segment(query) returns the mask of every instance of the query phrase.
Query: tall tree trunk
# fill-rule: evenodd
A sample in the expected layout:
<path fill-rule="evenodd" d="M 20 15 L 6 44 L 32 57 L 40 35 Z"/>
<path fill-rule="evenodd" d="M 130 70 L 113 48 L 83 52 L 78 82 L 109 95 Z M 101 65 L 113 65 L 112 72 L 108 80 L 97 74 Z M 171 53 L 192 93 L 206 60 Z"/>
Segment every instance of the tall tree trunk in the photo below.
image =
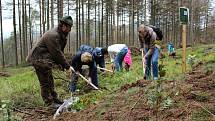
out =
<path fill-rule="evenodd" d="M 128 39 L 129 37 L 128 43 L 130 43 L 131 39 L 131 27 L 132 29 L 131 24 L 131 10 L 129 8 L 129 14 L 128 12 L 129 16 L 128 14 L 129 18 L 129 20 L 128 24 L 129 22 L 128 26 L 128 30 L 129 34 L 127 35 L 129 36 Z"/>
<path fill-rule="evenodd" d="M 68 38 L 68 52 L 70 52 L 71 45 L 71 41 L 70 34 L 72 33 L 69 33 Z M 69 0 L 67 0 L 67 9 L 68 11 L 67 15 L 70 15 L 70 5 L 69 7 L 70 3 Z"/>
<path fill-rule="evenodd" d="M 78 9 L 79 5 L 78 7 L 79 3 L 78 5 L 79 0 L 76 0 L 76 52 L 78 50 L 79 42 L 80 41 L 79 38 L 79 26 L 78 19 L 79 13 L 78 15 L 79 11 L 78 13 L 79 9 L 78 11 L 79 7 Z"/>
<path fill-rule="evenodd" d="M 50 5 L 51 13 L 51 28 L 54 28 L 54 0 L 51 0 L 51 7 Z"/>
<path fill-rule="evenodd" d="M 20 50 L 20 57 L 22 63 L 24 61 L 23 56 L 23 52 L 22 39 L 22 33 L 21 20 L 21 14 L 20 1 L 18 0 L 18 8 L 19 22 L 19 38 L 20 42 L 19 40 Z"/>
<path fill-rule="evenodd" d="M 58 4 L 57 3 L 58 8 L 57 11 L 58 9 L 58 22 L 63 16 L 63 4 L 64 0 L 58 0 L 58 3 L 57 1 Z"/>
<path fill-rule="evenodd" d="M 96 30 L 97 26 L 96 27 L 97 23 L 96 25 L 97 20 L 96 22 L 97 17 L 96 16 L 97 16 L 96 12 L 97 14 L 96 8 L 97 10 L 96 5 L 97 7 L 96 3 L 97 4 L 96 1 L 97 0 L 93 1 L 96 2 L 94 3 L 95 7 L 95 30 L 94 29 L 95 36 L 95 40 L 93 41 L 95 41 L 94 45 L 96 48 L 97 44 L 97 28 Z"/>
<path fill-rule="evenodd" d="M 98 0 L 98 12 L 99 10 L 98 15 L 98 30 L 99 28 L 98 32 L 99 30 L 98 35 L 98 40 L 99 38 L 98 43 L 99 43 L 98 46 L 101 46 L 101 28 L 100 15 L 101 11 L 100 13 L 100 0 Z"/>
<path fill-rule="evenodd" d="M 116 31 L 117 31 L 116 27 L 116 23 L 115 18 L 117 5 L 116 7 L 116 2 L 117 1 L 113 0 L 113 5 L 112 3 L 113 9 L 113 16 L 112 14 L 113 18 L 113 26 L 112 24 L 113 28 L 113 43 L 111 44 L 115 43 L 117 38 L 116 37 Z"/>
<path fill-rule="evenodd" d="M 208 3 L 209 5 L 209 0 L 207 0 L 206 4 L 207 3 L 205 12 L 206 14 L 206 16 L 205 20 L 206 18 L 205 23 L 205 34 L 204 41 L 206 44 L 207 42 L 208 44 L 207 39 L 211 39 L 207 37 L 209 36 L 206 35 L 208 35 L 207 30 L 208 32 L 208 22 L 209 12 L 208 8 L 209 10 Z"/>
<path fill-rule="evenodd" d="M 86 38 L 85 32 L 85 28 L 84 17 L 85 19 L 84 15 L 85 11 L 84 13 L 84 0 L 81 0 L 81 4 L 82 12 L 82 23 L 81 21 L 82 25 L 82 41 L 85 42 Z"/>
<path fill-rule="evenodd" d="M 91 8 L 90 0 L 88 0 L 88 15 L 87 28 L 87 44 L 89 45 L 91 40 L 90 33 L 90 6 Z"/>
<path fill-rule="evenodd" d="M 24 9 L 25 17 L 24 15 L 25 21 L 24 25 L 25 31 L 25 42 L 26 40 L 25 44 L 26 48 L 25 55 L 25 59 L 28 53 L 28 35 L 27 37 L 28 33 L 28 27 L 27 29 L 28 25 L 28 19 L 27 15 L 28 17 L 27 12 L 27 5 L 26 1 L 28 0 L 25 0 L 24 6 L 25 5 Z"/>
<path fill-rule="evenodd" d="M 15 0 L 13 0 L 13 20 L 14 34 L 14 42 L 15 56 L 15 63 L 17 67 L 18 63 L 18 59 L 17 46 L 17 41 L 16 28 L 16 11 L 15 7 L 16 9 L 15 4 L 16 4 Z"/>
<path fill-rule="evenodd" d="M 30 5 L 30 0 L 29 1 L 29 35 L 30 49 L 31 49 L 33 44 L 32 35 L 33 35 L 32 32 L 32 24 L 31 11 L 31 5 L 30 7 L 31 3 Z"/>
<path fill-rule="evenodd" d="M 40 38 L 42 35 L 42 2 L 43 1 L 39 0 L 39 6 L 40 10 L 39 8 L 40 14 Z M 24 30 L 23 31 L 24 33 Z"/>
<path fill-rule="evenodd" d="M 4 69 L 5 65 L 4 52 L 4 46 L 3 41 L 4 43 L 3 38 L 3 32 L 2 19 L 2 7 L 1 0 L 0 1 L 0 17 L 1 31 L 1 46 L 2 58 L 1 56 L 2 60 L 2 66 Z"/>
<path fill-rule="evenodd" d="M 155 25 L 155 7 L 154 3 L 155 5 L 154 1 L 156 0 L 151 0 L 151 9 L 150 7 L 151 13 L 151 19 L 150 23 L 153 25 Z"/>
<path fill-rule="evenodd" d="M 135 12 L 134 4 L 134 0 L 132 0 L 132 42 L 134 42 L 134 28 L 135 24 L 134 21 L 135 17 L 135 13 L 134 10 Z M 131 44 L 131 42 L 128 43 Z"/>
<path fill-rule="evenodd" d="M 50 21 L 49 16 L 49 11 L 50 13 L 49 4 L 49 0 L 47 0 L 47 20 L 46 18 L 47 24 L 47 30 L 51 29 L 50 28 L 50 24 L 49 19 Z"/>
<path fill-rule="evenodd" d="M 104 8 L 104 4 L 103 0 L 102 1 L 102 10 L 100 11 L 102 11 L 101 15 L 102 13 L 101 18 L 102 16 L 101 21 L 101 46 L 105 46 L 103 44 L 103 38 L 104 40 L 103 35 L 104 35 L 103 30 L 103 15 L 104 17 L 103 12 Z"/>
<path fill-rule="evenodd" d="M 79 37 L 79 47 L 82 43 L 81 30 L 81 12 L 80 8 L 81 4 L 81 0 L 79 0 L 78 3 L 78 22 L 79 26 L 78 24 L 79 28 L 79 33 L 78 31 Z"/>
<path fill-rule="evenodd" d="M 44 35 L 45 31 L 45 23 L 46 25 L 45 16 L 45 0 L 42 0 L 42 20 L 43 32 L 42 32 Z"/>
<path fill-rule="evenodd" d="M 22 34 L 23 38 L 23 56 L 26 57 L 27 53 L 26 55 L 27 49 L 27 45 L 26 38 L 25 34 L 26 36 L 26 31 L 25 27 L 26 23 L 26 18 L 25 20 L 26 17 L 24 16 L 26 16 L 25 12 L 26 14 L 25 9 L 26 11 L 25 6 L 25 0 L 22 0 L 22 24 L 23 30 L 22 28 L 23 32 Z"/>
<path fill-rule="evenodd" d="M 189 12 L 190 11 L 189 15 L 191 16 L 188 18 L 190 18 L 189 31 L 189 37 L 188 41 L 189 39 L 193 46 L 194 41 L 193 43 L 193 0 L 188 1 L 190 2 L 190 3 L 189 7 L 190 6 L 189 10 L 190 8 Z"/>
<path fill-rule="evenodd" d="M 117 29 L 116 32 L 116 37 L 117 35 L 116 40 L 117 38 L 116 43 L 118 43 L 119 37 L 119 1 L 115 1 L 117 2 L 117 6 L 116 10 L 117 8 L 116 12 L 117 16 L 116 15 L 117 19 L 117 23 L 116 28 Z"/>
<path fill-rule="evenodd" d="M 108 23 L 109 25 L 108 20 L 109 22 L 108 17 L 109 12 L 108 7 L 108 3 L 106 3 L 106 47 L 107 47 L 109 42 L 108 37 L 109 36 L 108 29 L 109 31 L 108 25 Z"/>

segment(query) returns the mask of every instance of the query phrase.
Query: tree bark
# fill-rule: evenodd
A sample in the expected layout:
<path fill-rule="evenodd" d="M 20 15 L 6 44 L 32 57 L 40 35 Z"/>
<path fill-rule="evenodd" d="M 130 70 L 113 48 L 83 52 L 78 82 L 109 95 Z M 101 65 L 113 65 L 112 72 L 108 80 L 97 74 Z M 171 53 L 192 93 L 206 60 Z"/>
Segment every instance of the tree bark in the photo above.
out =
<path fill-rule="evenodd" d="M 4 69 L 5 65 L 4 52 L 4 46 L 3 35 L 3 31 L 2 27 L 3 29 L 2 24 L 2 5 L 0 0 L 0 17 L 1 31 L 1 44 L 2 58 L 2 66 Z"/>

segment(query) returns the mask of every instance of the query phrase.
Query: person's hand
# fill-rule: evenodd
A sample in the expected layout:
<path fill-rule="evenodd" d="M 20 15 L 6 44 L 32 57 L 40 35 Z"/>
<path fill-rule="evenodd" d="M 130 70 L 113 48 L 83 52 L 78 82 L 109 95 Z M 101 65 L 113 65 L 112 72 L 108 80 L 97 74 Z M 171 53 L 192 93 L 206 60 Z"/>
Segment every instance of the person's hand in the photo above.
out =
<path fill-rule="evenodd" d="M 75 74 L 80 75 L 80 72 L 78 71 L 76 71 Z"/>
<path fill-rule="evenodd" d="M 101 73 L 102 77 L 103 76 L 107 73 L 104 71 L 102 72 Z"/>
<path fill-rule="evenodd" d="M 147 56 L 144 56 L 143 59 L 143 63 L 146 64 L 147 58 Z"/>
<path fill-rule="evenodd" d="M 143 51 L 145 50 L 142 48 L 140 48 L 141 53 Z"/>
<path fill-rule="evenodd" d="M 66 70 L 66 75 L 67 77 L 71 77 L 72 71 L 72 67 L 70 65 L 70 68 Z"/>

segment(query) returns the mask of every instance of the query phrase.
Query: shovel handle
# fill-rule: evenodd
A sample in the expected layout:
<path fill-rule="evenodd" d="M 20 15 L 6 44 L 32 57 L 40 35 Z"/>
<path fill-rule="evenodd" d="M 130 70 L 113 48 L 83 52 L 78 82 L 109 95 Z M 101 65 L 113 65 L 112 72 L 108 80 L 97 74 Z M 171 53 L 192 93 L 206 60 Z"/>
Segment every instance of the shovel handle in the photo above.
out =
<path fill-rule="evenodd" d="M 97 67 L 99 69 L 113 73 L 114 72 L 105 68 Z"/>
<path fill-rule="evenodd" d="M 98 87 L 97 87 L 93 84 L 87 79 L 82 75 L 80 73 L 76 73 L 73 67 L 70 66 L 71 70 L 77 74 L 89 84 L 95 89 L 98 90 Z"/>
<path fill-rule="evenodd" d="M 95 89 L 98 90 L 98 87 L 97 87 L 93 84 L 87 79 L 82 75 L 79 73 L 77 74 L 83 79 Z"/>
<path fill-rule="evenodd" d="M 143 73 L 143 78 L 145 74 L 145 62 L 143 49 L 141 50 L 142 56 L 142 61 Z"/>

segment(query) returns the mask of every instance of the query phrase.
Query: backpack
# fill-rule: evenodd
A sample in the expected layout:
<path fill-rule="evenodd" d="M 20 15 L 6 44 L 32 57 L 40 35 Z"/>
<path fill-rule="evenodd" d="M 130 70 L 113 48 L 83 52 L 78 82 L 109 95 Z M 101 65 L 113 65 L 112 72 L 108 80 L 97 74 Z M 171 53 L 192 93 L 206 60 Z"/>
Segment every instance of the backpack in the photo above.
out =
<path fill-rule="evenodd" d="M 151 27 L 156 34 L 159 40 L 162 40 L 163 38 L 163 34 L 159 27 L 154 26 L 150 25 L 149 27 Z"/>

